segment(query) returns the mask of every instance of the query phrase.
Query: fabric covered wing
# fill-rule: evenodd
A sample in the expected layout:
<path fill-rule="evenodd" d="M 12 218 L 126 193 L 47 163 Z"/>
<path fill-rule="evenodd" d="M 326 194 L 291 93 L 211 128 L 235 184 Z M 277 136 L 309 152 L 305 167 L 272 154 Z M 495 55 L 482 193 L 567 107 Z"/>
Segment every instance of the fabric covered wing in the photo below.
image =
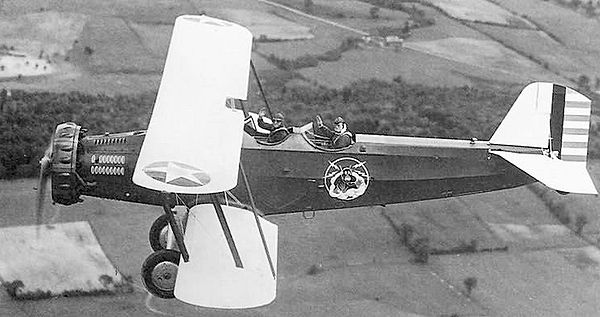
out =
<path fill-rule="evenodd" d="M 236 24 L 204 16 L 181 16 L 176 20 L 158 93 L 147 132 L 133 176 L 134 183 L 151 189 L 171 192 L 204 194 L 228 190 L 236 186 L 243 130 L 243 114 L 239 111 L 225 107 L 227 98 L 246 99 L 248 85 L 252 36 L 248 30 Z"/>
<path fill-rule="evenodd" d="M 243 268 L 239 268 L 235 264 L 215 211 L 212 204 L 202 204 L 191 208 L 185 235 L 185 240 L 190 252 L 190 262 L 180 262 L 175 288 L 175 295 L 177 299 L 190 304 L 207 307 L 232 309 L 256 307 L 268 304 L 274 300 L 276 295 L 276 281 L 271 272 L 268 260 L 265 255 L 258 229 L 251 211 L 228 206 L 221 206 L 243 263 Z M 276 225 L 259 217 L 273 264 L 277 268 L 277 250 L 278 230 Z"/>

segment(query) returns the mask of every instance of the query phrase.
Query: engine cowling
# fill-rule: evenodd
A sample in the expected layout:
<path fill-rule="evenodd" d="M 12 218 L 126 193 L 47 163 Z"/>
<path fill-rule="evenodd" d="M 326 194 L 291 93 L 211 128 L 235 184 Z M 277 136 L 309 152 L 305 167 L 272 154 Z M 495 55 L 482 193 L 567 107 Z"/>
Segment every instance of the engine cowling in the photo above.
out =
<path fill-rule="evenodd" d="M 78 163 L 78 153 L 80 149 L 79 139 L 83 131 L 79 125 L 71 122 L 58 124 L 53 137 L 52 146 L 52 161 L 51 165 L 52 177 L 52 198 L 54 202 L 66 205 L 70 205 L 82 201 L 80 197 L 82 191 L 86 185 L 77 172 Z"/>
<path fill-rule="evenodd" d="M 162 205 L 163 201 L 158 191 L 148 189 L 137 185 L 132 182 L 132 177 L 140 150 L 145 137 L 145 131 L 141 130 L 121 133 L 106 133 L 95 135 L 88 135 L 87 130 L 72 122 L 66 122 L 58 125 L 53 136 L 51 162 L 52 198 L 55 203 L 70 205 L 83 201 L 80 196 L 87 196 L 155 205 Z M 170 198 L 175 202 L 174 196 Z"/>

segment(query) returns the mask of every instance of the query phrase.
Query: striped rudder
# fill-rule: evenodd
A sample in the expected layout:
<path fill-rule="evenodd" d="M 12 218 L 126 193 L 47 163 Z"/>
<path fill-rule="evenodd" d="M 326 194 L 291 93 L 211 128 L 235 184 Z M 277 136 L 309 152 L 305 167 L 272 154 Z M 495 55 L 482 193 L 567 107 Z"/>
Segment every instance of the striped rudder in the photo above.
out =
<path fill-rule="evenodd" d="M 582 162 L 586 162 L 591 112 L 591 102 L 588 98 L 569 88 L 565 88 L 564 86 L 554 85 L 554 93 L 553 97 L 557 98 L 556 105 L 553 99 L 551 122 L 551 133 L 553 150 L 558 152 L 558 157 L 565 161 Z M 557 109 L 555 112 L 555 104 Z M 559 110 L 562 106 L 563 110 Z"/>

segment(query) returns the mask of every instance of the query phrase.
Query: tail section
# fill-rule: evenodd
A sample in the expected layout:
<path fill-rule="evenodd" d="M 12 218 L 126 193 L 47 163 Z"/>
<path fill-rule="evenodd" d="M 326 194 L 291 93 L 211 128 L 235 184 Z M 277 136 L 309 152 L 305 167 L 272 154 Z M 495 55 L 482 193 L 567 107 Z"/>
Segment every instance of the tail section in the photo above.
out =
<path fill-rule="evenodd" d="M 559 191 L 565 192 L 589 194 L 598 194 L 586 168 L 591 108 L 591 100 L 576 91 L 562 85 L 536 82 L 529 85 L 523 90 L 506 116 L 490 140 L 492 147 L 491 152 L 502 157 L 528 174 L 549 187 Z"/>

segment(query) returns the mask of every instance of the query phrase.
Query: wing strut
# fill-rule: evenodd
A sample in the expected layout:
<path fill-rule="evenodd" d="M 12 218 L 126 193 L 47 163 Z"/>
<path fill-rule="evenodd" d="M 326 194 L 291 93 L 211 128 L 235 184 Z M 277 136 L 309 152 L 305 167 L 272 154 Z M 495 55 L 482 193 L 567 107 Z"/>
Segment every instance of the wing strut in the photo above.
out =
<path fill-rule="evenodd" d="M 270 254 L 264 234 L 263 230 L 258 217 L 257 210 L 250 188 L 242 162 L 240 161 L 240 168 L 250 200 L 252 207 L 253 214 L 259 231 L 262 242 L 272 274 L 274 279 L 276 279 L 276 274 L 275 270 Z"/>
<path fill-rule="evenodd" d="M 183 258 L 184 262 L 189 262 L 189 254 L 185 245 L 182 231 L 181 226 L 179 226 L 175 218 L 173 211 L 172 211 L 168 193 L 163 191 L 161 195 L 163 202 L 163 209 L 167 215 L 168 221 L 174 234 L 177 245 L 180 251 Z"/>
<path fill-rule="evenodd" d="M 258 85 L 260 91 L 266 106 L 268 112 L 269 118 L 273 118 L 273 115 L 268 102 L 263 88 L 257 72 L 255 68 L 254 64 L 252 60 L 250 60 L 250 63 L 251 69 Z"/>
<path fill-rule="evenodd" d="M 232 236 L 230 229 L 228 225 L 221 206 L 216 195 L 217 194 L 210 194 L 211 200 L 217 214 L 218 219 L 221 225 L 223 232 L 224 233 L 235 263 L 236 267 L 243 268 L 243 264 L 240 256 Z"/>

